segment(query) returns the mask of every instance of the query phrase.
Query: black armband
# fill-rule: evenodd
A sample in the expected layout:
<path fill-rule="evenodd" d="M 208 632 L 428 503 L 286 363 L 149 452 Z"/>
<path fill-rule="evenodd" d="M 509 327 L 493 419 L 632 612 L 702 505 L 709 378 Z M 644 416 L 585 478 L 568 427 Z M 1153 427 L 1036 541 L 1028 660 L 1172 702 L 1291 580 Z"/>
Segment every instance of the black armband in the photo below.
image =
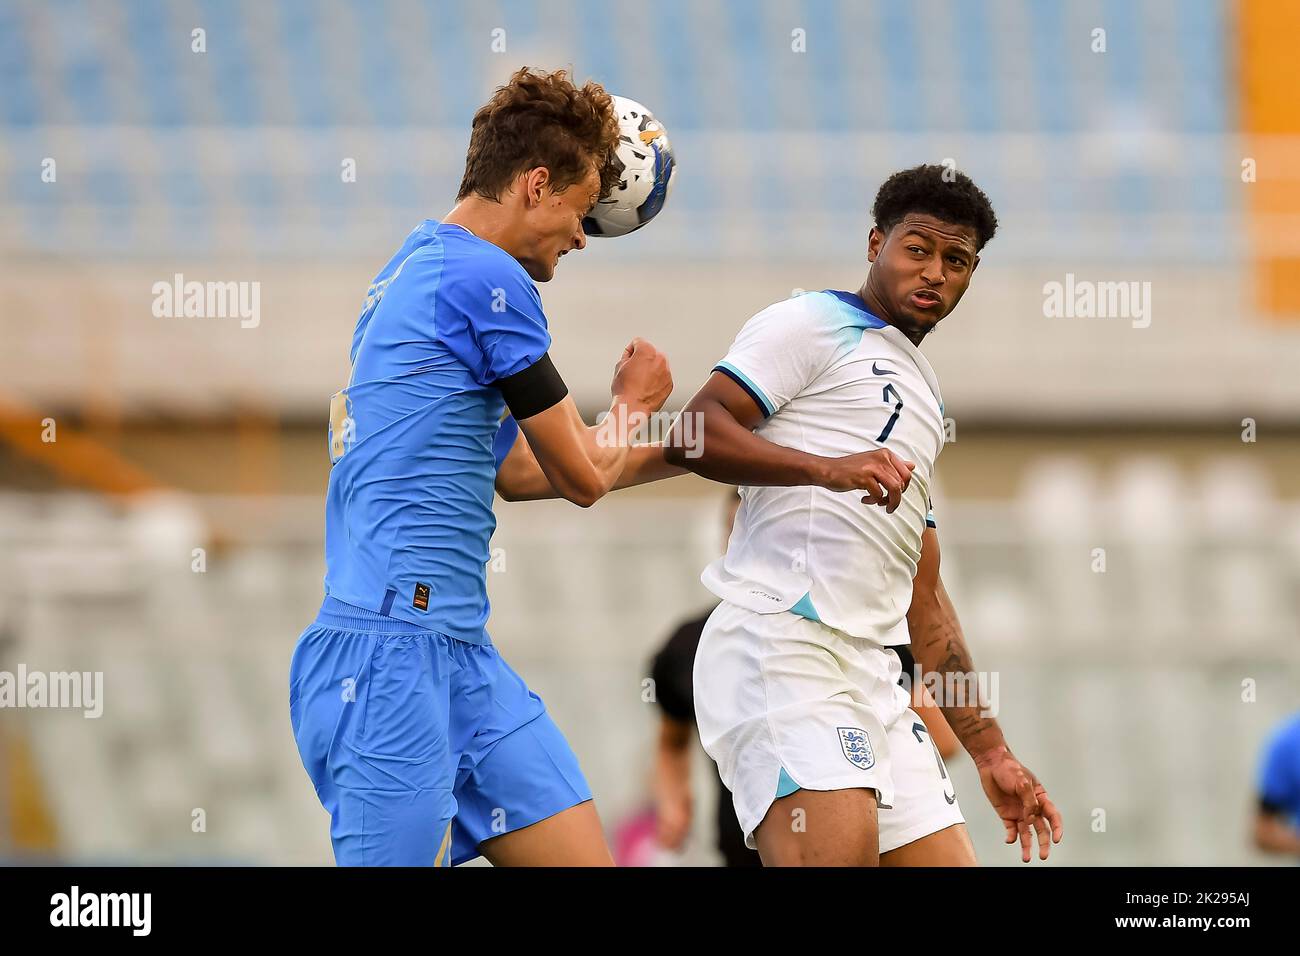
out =
<path fill-rule="evenodd" d="M 500 390 L 512 416 L 518 422 L 547 410 L 562 401 L 568 394 L 567 387 L 547 353 L 527 368 L 510 376 L 498 379 L 494 384 Z"/>

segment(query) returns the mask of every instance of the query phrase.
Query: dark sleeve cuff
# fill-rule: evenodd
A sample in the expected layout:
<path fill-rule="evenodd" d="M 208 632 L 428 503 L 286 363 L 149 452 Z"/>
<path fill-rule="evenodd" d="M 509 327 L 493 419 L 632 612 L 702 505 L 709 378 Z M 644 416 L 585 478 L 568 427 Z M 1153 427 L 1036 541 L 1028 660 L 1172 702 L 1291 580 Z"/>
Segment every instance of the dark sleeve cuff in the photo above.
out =
<path fill-rule="evenodd" d="M 547 410 L 562 401 L 568 394 L 568 389 L 547 353 L 527 368 L 510 376 L 498 379 L 494 384 L 500 390 L 513 418 L 519 422 Z"/>

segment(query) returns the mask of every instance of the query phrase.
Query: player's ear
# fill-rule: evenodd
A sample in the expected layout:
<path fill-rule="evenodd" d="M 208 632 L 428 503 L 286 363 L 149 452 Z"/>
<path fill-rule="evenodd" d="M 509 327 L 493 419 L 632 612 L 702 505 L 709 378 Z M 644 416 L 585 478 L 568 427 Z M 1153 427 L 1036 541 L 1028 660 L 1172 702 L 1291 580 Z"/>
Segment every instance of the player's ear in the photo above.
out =
<path fill-rule="evenodd" d="M 547 188 L 550 184 L 549 170 L 542 165 L 529 170 L 523 175 L 524 185 L 523 193 L 527 206 L 541 205 Z"/>
<path fill-rule="evenodd" d="M 972 275 L 978 266 L 980 261 L 980 256 L 976 255 L 972 263 L 971 269 L 970 271 Z"/>
<path fill-rule="evenodd" d="M 885 233 L 881 231 L 879 227 L 874 225 L 869 233 L 868 250 L 868 262 L 874 263 L 884 242 L 885 237 Z"/>

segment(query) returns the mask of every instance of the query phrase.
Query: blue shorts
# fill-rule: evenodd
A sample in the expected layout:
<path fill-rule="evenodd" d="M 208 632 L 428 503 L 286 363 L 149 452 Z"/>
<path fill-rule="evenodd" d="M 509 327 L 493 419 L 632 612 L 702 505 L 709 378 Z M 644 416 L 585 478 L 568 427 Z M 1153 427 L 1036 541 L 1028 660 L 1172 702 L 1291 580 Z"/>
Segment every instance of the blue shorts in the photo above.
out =
<path fill-rule="evenodd" d="M 339 865 L 385 866 L 454 865 L 476 857 L 481 842 L 540 821 L 592 798 L 575 756 L 538 697 L 502 659 L 493 646 L 468 643 L 326 597 L 316 621 L 299 637 L 290 668 L 290 716 L 300 755 L 324 807 L 329 811 L 335 859 Z"/>

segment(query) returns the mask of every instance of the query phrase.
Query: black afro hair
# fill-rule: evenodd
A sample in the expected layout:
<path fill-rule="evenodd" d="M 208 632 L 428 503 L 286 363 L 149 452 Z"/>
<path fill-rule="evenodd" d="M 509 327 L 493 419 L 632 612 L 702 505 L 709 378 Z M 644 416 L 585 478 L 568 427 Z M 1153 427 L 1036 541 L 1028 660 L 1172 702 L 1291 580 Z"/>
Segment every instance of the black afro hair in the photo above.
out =
<path fill-rule="evenodd" d="M 910 212 L 928 214 L 944 221 L 973 228 L 977 236 L 977 248 L 981 248 L 995 235 L 997 219 L 987 195 L 965 174 L 947 165 L 921 165 L 894 173 L 881 186 L 875 198 L 872 211 L 877 227 L 887 232 Z"/>

